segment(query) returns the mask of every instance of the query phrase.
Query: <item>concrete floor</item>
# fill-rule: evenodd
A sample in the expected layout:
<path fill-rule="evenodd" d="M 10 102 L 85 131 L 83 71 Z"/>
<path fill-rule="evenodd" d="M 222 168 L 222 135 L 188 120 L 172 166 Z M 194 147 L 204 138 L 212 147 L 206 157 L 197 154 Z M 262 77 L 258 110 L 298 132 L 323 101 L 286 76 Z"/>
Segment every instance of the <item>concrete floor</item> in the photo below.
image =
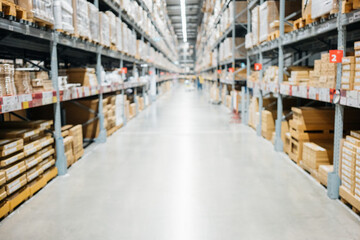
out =
<path fill-rule="evenodd" d="M 209 104 L 206 97 L 196 92 L 187 92 L 180 86 L 170 94 L 164 96 L 134 119 L 124 128 L 108 139 L 107 144 L 98 145 L 85 157 L 71 168 L 67 176 L 57 178 L 31 200 L 24 204 L 0 224 L 0 240 L 22 239 L 51 240 L 94 240 L 197 240 L 282 239 L 327 239 L 360 239 L 360 220 L 338 202 L 330 200 L 326 195 L 325 190 L 308 177 L 281 154 L 274 152 L 272 144 L 256 136 L 255 131 L 240 124 L 231 123 L 231 115 L 224 107 Z"/>

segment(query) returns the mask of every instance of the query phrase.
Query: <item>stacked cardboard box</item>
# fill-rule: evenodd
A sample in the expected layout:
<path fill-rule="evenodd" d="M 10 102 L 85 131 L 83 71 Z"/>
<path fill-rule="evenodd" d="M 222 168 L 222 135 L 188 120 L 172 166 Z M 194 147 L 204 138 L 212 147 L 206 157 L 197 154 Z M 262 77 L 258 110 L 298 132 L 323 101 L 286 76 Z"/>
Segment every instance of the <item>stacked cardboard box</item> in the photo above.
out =
<path fill-rule="evenodd" d="M 290 147 L 289 156 L 291 159 L 299 164 L 303 157 L 303 144 L 306 142 L 313 142 L 320 145 L 322 144 L 326 144 L 325 146 L 331 145 L 333 141 L 333 135 L 331 132 L 334 127 L 334 110 L 329 108 L 322 108 L 302 107 L 298 108 L 292 107 L 291 109 L 293 113 L 293 119 L 289 121 L 290 130 L 291 136 L 291 143 Z M 330 153 L 331 151 L 327 151 Z"/>
<path fill-rule="evenodd" d="M 360 41 L 358 41 L 354 43 L 355 57 L 355 63 L 354 80 L 354 90 L 360 90 Z"/>
<path fill-rule="evenodd" d="M 275 130 L 274 116 L 272 115 L 275 114 L 276 116 L 276 112 L 269 111 L 267 110 L 263 110 L 262 113 L 262 136 L 266 139 L 270 141 L 272 138 L 273 133 Z"/>
<path fill-rule="evenodd" d="M 334 170 L 333 165 L 320 165 L 319 167 L 317 176 L 319 181 L 321 181 L 319 182 L 325 186 L 327 186 L 327 182 L 328 174 Z"/>
<path fill-rule="evenodd" d="M 98 83 L 94 68 L 70 68 L 66 70 L 67 78 L 67 82 L 70 83 L 78 83 L 82 85 L 80 86 L 85 86 L 89 87 L 98 86 Z"/>
<path fill-rule="evenodd" d="M 55 152 L 53 146 L 54 140 L 51 135 L 44 132 L 52 127 L 52 121 L 32 121 L 28 122 L 3 122 L 0 126 L 0 152 L 0 219 L 5 212 L 3 206 L 9 211 L 13 209 L 44 186 L 52 178 L 56 176 L 57 172 L 56 168 L 52 166 L 56 163 L 53 156 Z"/>
<path fill-rule="evenodd" d="M 305 142 L 303 145 L 302 161 L 304 168 L 314 175 L 315 172 L 316 176 L 320 165 L 331 165 L 332 161 L 333 144 L 331 143 L 321 143 L 317 144 L 313 142 Z"/>
<path fill-rule="evenodd" d="M 341 85 L 341 89 L 348 90 L 353 90 L 354 88 L 355 69 L 355 58 L 354 56 L 351 56 L 347 57 L 343 57 L 342 60 L 342 72 Z"/>
<path fill-rule="evenodd" d="M 292 66 L 294 67 L 292 67 L 287 68 L 291 71 L 290 75 L 291 74 L 290 78 L 288 80 L 290 85 L 308 85 L 309 79 L 309 72 L 311 69 L 307 67 Z"/>
<path fill-rule="evenodd" d="M 72 0 L 54 0 L 54 11 L 55 29 L 57 30 L 66 32 L 72 34 L 74 33 L 73 18 L 73 7 Z"/>
<path fill-rule="evenodd" d="M 21 7 L 22 7 L 27 10 L 27 18 L 29 21 L 48 24 L 48 25 L 52 26 L 54 23 L 53 2 L 54 1 L 42 0 L 20 0 L 16 3 Z"/>
<path fill-rule="evenodd" d="M 360 200 L 360 166 L 359 161 L 360 157 L 358 157 L 360 154 L 360 132 L 356 131 L 351 131 L 344 141 L 342 148 L 341 170 L 341 174 L 342 186 L 350 193 L 355 196 L 356 194 Z"/>
<path fill-rule="evenodd" d="M 337 64 L 335 63 L 330 63 L 329 54 L 327 53 L 323 53 L 325 54 L 321 54 L 321 59 L 319 60 L 315 60 L 314 63 L 314 67 L 313 71 L 310 71 L 309 74 L 310 79 L 309 82 L 309 86 L 328 88 L 335 88 L 337 72 Z"/>

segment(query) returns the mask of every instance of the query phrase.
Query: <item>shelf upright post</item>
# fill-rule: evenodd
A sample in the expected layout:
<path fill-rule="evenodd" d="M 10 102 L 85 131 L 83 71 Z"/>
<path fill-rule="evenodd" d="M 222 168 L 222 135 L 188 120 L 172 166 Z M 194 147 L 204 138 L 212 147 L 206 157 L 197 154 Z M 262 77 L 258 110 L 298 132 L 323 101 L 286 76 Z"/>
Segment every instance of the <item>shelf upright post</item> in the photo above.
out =
<path fill-rule="evenodd" d="M 280 35 L 278 39 L 278 66 L 279 64 L 278 71 L 278 91 L 280 88 L 280 84 L 282 84 L 283 80 L 284 63 L 282 39 L 284 35 L 284 29 L 285 7 L 285 0 L 280 0 Z M 283 107 L 282 95 L 281 95 L 279 90 L 279 92 L 277 98 L 277 116 L 275 134 L 275 142 L 274 146 L 275 150 L 279 152 L 283 151 L 283 143 L 281 138 Z"/>
<path fill-rule="evenodd" d="M 257 128 L 257 135 L 260 136 L 262 135 L 262 114 L 263 102 L 263 98 L 262 93 L 261 86 L 263 75 L 263 55 L 261 45 L 259 45 L 259 61 L 262 67 L 260 71 L 259 72 L 259 109 L 259 122 Z M 264 1 L 265 0 L 260 0 L 260 6 Z"/>
<path fill-rule="evenodd" d="M 233 10 L 232 29 L 232 71 L 233 69 L 232 76 L 232 90 L 234 94 L 235 98 L 233 101 L 236 101 L 237 98 L 235 90 L 235 51 L 236 45 L 235 47 L 236 42 L 235 39 L 236 35 L 235 33 L 236 27 L 235 29 L 236 15 L 236 0 L 231 0 L 229 3 L 232 1 L 233 3 Z M 232 107 L 238 103 L 233 103 Z M 237 105 L 235 109 L 238 109 L 238 107 Z"/>
<path fill-rule="evenodd" d="M 121 92 L 122 102 L 122 110 L 123 126 L 125 126 L 127 122 L 125 111 L 125 86 L 124 81 L 126 76 L 124 72 L 123 71 L 123 56 L 122 54 L 120 60 L 121 78 L 123 83 L 122 84 Z M 119 6 L 118 13 L 119 14 L 118 17 L 121 22 L 122 20 L 122 11 L 121 6 Z"/>
<path fill-rule="evenodd" d="M 137 87 L 134 87 L 134 100 L 136 107 L 136 113 L 137 115 L 139 111 L 138 110 L 137 94 Z M 138 76 L 137 71 L 136 63 L 133 63 L 133 77 L 136 78 L 134 77 Z"/>
<path fill-rule="evenodd" d="M 98 112 L 99 126 L 100 128 L 98 137 L 95 140 L 95 142 L 100 143 L 105 143 L 106 141 L 107 134 L 106 130 L 104 126 L 103 104 L 103 90 L 101 84 L 101 75 L 102 77 L 101 70 L 101 56 L 102 46 L 97 46 L 96 59 L 97 57 L 96 70 L 96 74 L 98 82 L 99 87 L 100 85 L 99 95 Z"/>
<path fill-rule="evenodd" d="M 334 146 L 333 161 L 334 171 L 328 174 L 328 190 L 327 194 L 329 198 L 334 199 L 338 199 L 339 195 L 339 189 L 341 180 L 339 176 L 339 172 L 340 148 L 340 142 L 343 136 L 344 108 L 340 103 L 335 103 L 335 114 L 334 137 Z M 339 11 L 337 19 L 338 41 L 338 50 L 343 50 L 344 57 L 346 53 L 346 28 L 343 24 L 342 20 L 343 16 L 342 11 L 342 4 L 339 4 Z M 341 63 L 337 63 L 337 68 L 336 89 L 341 89 L 341 82 L 342 68 Z"/>
<path fill-rule="evenodd" d="M 67 162 L 65 154 L 63 138 L 61 132 L 61 112 L 60 97 L 58 79 L 58 62 L 57 51 L 58 33 L 54 31 L 53 36 L 53 41 L 50 42 L 51 64 L 51 79 L 54 87 L 56 91 L 56 97 L 57 99 L 54 105 L 54 114 L 55 112 L 54 121 L 55 134 L 54 135 L 56 147 L 56 166 L 58 170 L 58 175 L 65 175 L 67 172 Z"/>
<path fill-rule="evenodd" d="M 246 95 L 243 95 L 243 97 L 242 101 L 245 101 L 245 112 L 242 113 L 242 121 L 246 126 L 248 123 L 248 113 L 249 111 L 248 106 L 249 94 L 249 90 L 246 86 Z M 248 81 L 250 78 L 251 67 L 250 56 L 248 52 L 247 51 L 246 58 L 246 70 L 247 76 L 246 83 L 248 83 Z M 249 34 L 251 31 L 251 12 L 249 7 L 247 4 L 247 33 Z"/>

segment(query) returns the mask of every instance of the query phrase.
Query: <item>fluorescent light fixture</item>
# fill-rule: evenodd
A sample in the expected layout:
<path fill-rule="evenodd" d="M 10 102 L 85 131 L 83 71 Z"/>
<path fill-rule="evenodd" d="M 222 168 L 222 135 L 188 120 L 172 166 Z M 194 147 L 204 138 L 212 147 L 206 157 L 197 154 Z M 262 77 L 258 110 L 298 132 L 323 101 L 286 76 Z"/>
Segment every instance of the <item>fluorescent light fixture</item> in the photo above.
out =
<path fill-rule="evenodd" d="M 180 0 L 181 7 L 181 11 L 182 25 L 183 41 L 186 42 L 187 42 L 187 32 L 186 19 L 186 15 L 185 0 Z"/>

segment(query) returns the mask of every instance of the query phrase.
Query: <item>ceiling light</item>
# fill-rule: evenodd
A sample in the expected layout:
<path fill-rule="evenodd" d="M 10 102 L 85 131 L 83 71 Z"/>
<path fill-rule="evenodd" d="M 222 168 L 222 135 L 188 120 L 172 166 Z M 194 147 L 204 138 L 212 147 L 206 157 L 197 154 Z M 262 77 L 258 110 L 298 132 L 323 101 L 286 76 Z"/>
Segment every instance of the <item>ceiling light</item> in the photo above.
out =
<path fill-rule="evenodd" d="M 187 34 L 186 17 L 185 0 L 180 0 L 181 8 L 181 12 L 182 24 L 183 40 L 185 42 L 187 42 Z"/>

